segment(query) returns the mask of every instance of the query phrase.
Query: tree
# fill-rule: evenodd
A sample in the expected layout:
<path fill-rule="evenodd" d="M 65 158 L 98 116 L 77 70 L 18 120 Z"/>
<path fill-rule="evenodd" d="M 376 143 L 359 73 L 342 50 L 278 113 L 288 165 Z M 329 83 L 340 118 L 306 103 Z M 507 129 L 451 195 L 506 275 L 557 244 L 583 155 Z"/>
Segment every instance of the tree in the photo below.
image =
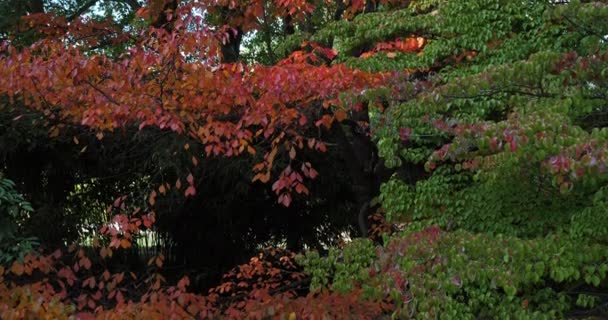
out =
<path fill-rule="evenodd" d="M 130 30 L 117 29 L 114 23 L 76 20 L 68 25 L 64 18 L 38 14 L 23 18 L 36 33 L 29 47 L 12 38 L 4 43 L 0 76 L 0 92 L 19 110 L 34 110 L 44 115 L 51 137 L 63 133 L 69 125 L 90 129 L 101 140 L 129 128 L 174 132 L 189 141 L 187 149 L 197 150 L 190 170 L 175 171 L 169 179 L 156 181 L 146 209 L 126 215 L 125 197 L 118 198 L 110 210 L 120 212 L 103 231 L 110 236 L 103 252 L 129 247 L 134 233 L 149 226 L 156 210 L 170 187 L 189 199 L 203 191 L 204 173 L 194 169 L 200 164 L 224 166 L 223 158 L 242 160 L 251 168 L 252 189 L 266 197 L 272 193 L 283 207 L 312 206 L 313 180 L 324 176 L 318 153 L 333 152 L 335 159 L 342 159 L 349 178 L 362 235 L 368 231 L 365 222 L 373 204 L 380 203 L 390 226 L 381 230 L 404 230 L 383 236 L 384 246 L 376 247 L 369 241 L 357 241 L 324 257 L 311 253 L 300 260 L 312 288 L 307 300 L 294 300 L 291 289 L 279 294 L 275 289 L 284 274 L 256 258 L 238 270 L 260 270 L 264 290 L 233 290 L 245 272 L 234 272 L 207 297 L 183 295 L 186 280 L 167 291 L 159 291 L 161 279 L 152 278 L 153 290 L 142 303 L 124 308 L 118 300 L 116 310 L 157 310 L 177 299 L 182 313 L 203 317 L 212 314 L 240 317 L 244 313 L 271 316 L 333 314 L 329 311 L 305 309 L 313 300 L 328 306 L 367 301 L 373 314 L 388 312 L 400 318 L 506 318 L 550 318 L 600 314 L 605 306 L 606 256 L 605 172 L 606 30 L 607 5 L 602 2 L 569 2 L 481 0 L 462 1 L 377 1 L 323 2 L 291 1 L 212 2 L 152 1 L 138 10 L 138 20 Z M 11 272 L 18 275 L 40 263 L 14 264 Z M 92 290 L 100 276 L 78 280 Z M 162 267 L 164 256 L 153 257 L 149 264 Z M 263 61 L 267 64 L 244 64 L 244 58 Z M 78 268 L 92 265 L 79 255 Z M 86 310 L 89 297 L 77 301 Z M 155 295 L 167 303 L 154 305 Z M 235 291 L 235 299 L 221 296 Z M 250 277 L 241 288 L 250 288 Z"/>
<path fill-rule="evenodd" d="M 97 49 L 99 41 L 120 43 L 128 35 L 106 24 L 102 33 L 99 26 L 80 22 L 67 23 L 64 18 L 53 18 L 47 15 L 27 17 L 31 24 L 51 25 L 43 30 L 51 37 L 28 48 L 18 49 L 10 45 L 6 46 L 5 93 L 12 101 L 16 99 L 26 107 L 52 112 L 51 119 L 72 121 L 99 130 L 111 130 L 137 122 L 140 127 L 157 126 L 197 138 L 204 145 L 206 155 L 238 156 L 244 153 L 255 154 L 261 138 L 270 143 L 263 146 L 264 160 L 256 165 L 253 181 L 268 182 L 276 156 L 289 156 L 291 162 L 280 172 L 273 189 L 285 207 L 290 205 L 293 194 L 309 193 L 302 178 L 314 178 L 316 172 L 309 163 L 296 159 L 297 151 L 306 148 L 325 152 L 327 146 L 320 138 L 306 137 L 303 130 L 313 125 L 331 128 L 335 120 L 343 121 L 352 108 L 361 108 L 356 98 L 380 85 L 384 76 L 349 70 L 341 65 L 324 66 L 320 59 L 334 59 L 335 52 L 312 44 L 310 53 L 296 52 L 287 60 L 275 66 L 218 65 L 217 54 L 226 51 L 217 38 L 230 42 L 235 32 L 217 33 L 200 24 L 191 13 L 204 8 L 185 5 L 166 17 L 176 16 L 169 29 L 152 28 L 140 36 L 140 48 L 134 47 L 115 60 L 103 54 L 85 54 L 86 50 Z M 370 186 L 364 167 L 370 167 L 372 152 L 366 152 L 363 160 L 346 141 L 341 126 L 335 125 L 336 134 L 347 158 L 360 160 L 352 163 L 351 175 L 356 185 L 361 208 L 368 204 L 376 187 Z M 351 136 L 367 149 L 371 148 L 366 130 L 355 121 L 366 121 L 366 112 L 355 111 L 359 117 L 350 122 Z M 154 1 L 142 14 L 149 17 L 156 5 Z M 193 195 L 195 191 L 193 181 L 186 189 L 186 195 Z M 27 91 L 35 94 L 26 98 L 14 93 Z M 78 45 L 73 49 L 65 48 L 65 40 Z M 62 123 L 50 128 L 51 133 L 61 129 Z M 42 57 L 36 53 L 43 51 L 53 54 Z"/>

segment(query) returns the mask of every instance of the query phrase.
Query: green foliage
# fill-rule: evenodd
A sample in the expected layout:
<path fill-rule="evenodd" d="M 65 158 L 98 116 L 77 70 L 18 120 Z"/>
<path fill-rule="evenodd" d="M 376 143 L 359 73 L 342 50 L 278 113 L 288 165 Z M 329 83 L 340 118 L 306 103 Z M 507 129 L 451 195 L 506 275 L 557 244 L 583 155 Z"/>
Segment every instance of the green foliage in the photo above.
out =
<path fill-rule="evenodd" d="M 463 231 L 442 232 L 434 226 L 418 232 L 409 231 L 389 238 L 385 246 L 377 248 L 374 263 L 353 258 L 353 254 L 368 258 L 370 247 L 356 241 L 344 249 L 344 262 L 351 261 L 350 277 L 340 276 L 339 270 L 346 270 L 337 261 L 335 251 L 326 258 L 319 258 L 315 253 L 309 253 L 304 261 L 307 272 L 311 274 L 317 291 L 320 285 L 343 291 L 345 279 L 366 289 L 369 298 L 388 300 L 397 306 L 394 316 L 401 319 L 434 319 L 438 316 L 442 319 L 487 319 L 506 318 L 529 319 L 552 319 L 565 317 L 574 310 L 591 313 L 602 297 L 600 290 L 606 289 L 608 268 L 608 247 L 604 245 L 582 243 L 577 240 L 562 234 L 526 240 L 508 236 L 494 236 Z"/>
<path fill-rule="evenodd" d="M 363 288 L 368 298 L 388 300 L 397 307 L 393 317 L 401 319 L 545 319 L 605 316 L 608 263 L 608 164 L 605 160 L 608 143 L 606 108 L 608 101 L 608 49 L 605 37 L 608 32 L 608 7 L 605 3 L 572 1 L 566 4 L 553 4 L 547 1 L 517 1 L 480 0 L 476 1 L 427 1 L 424 8 L 412 6 L 402 10 L 361 15 L 351 21 L 334 22 L 312 38 L 334 38 L 334 45 L 341 53 L 338 60 L 356 68 L 368 70 L 416 70 L 406 79 L 395 77 L 392 92 L 385 97 L 389 106 L 373 115 L 372 126 L 379 153 L 386 165 L 398 171 L 381 187 L 380 200 L 388 221 L 403 229 L 401 234 L 385 235 L 385 245 L 378 248 L 366 276 L 353 280 L 352 284 Z M 367 58 L 357 57 L 377 43 L 412 35 L 424 36 L 428 41 L 421 54 L 377 54 Z M 333 288 L 332 271 L 334 255 L 308 264 L 308 271 L 321 279 L 314 284 Z M 426 173 L 415 179 L 406 178 L 409 168 L 425 165 Z"/>
<path fill-rule="evenodd" d="M 345 293 L 354 289 L 358 285 L 369 279 L 368 268 L 376 257 L 373 243 L 368 239 L 356 239 L 342 250 L 334 248 L 330 249 L 327 256 L 321 257 L 317 251 L 313 251 L 307 252 L 305 256 L 298 256 L 297 262 L 304 266 L 305 272 L 311 276 L 311 283 L 310 287 L 311 291 L 317 291 L 331 284 L 331 289 L 341 293 Z"/>
<path fill-rule="evenodd" d="M 4 178 L 0 174 L 0 265 L 9 263 L 17 259 L 22 260 L 26 254 L 31 253 L 38 245 L 38 240 L 34 237 L 23 237 L 19 231 L 20 224 L 24 221 L 33 210 L 32 206 L 16 191 L 14 182 Z"/>
<path fill-rule="evenodd" d="M 605 215 L 601 210 L 602 192 L 607 178 L 601 158 L 607 135 L 604 117 L 607 90 L 606 75 L 608 64 L 605 43 L 596 35 L 608 32 L 605 27 L 593 22 L 598 15 L 608 15 L 605 5 L 573 3 L 557 6 L 536 4 L 527 13 L 535 22 L 519 22 L 521 28 L 512 30 L 513 38 L 534 26 L 535 33 L 556 43 L 552 45 L 544 43 L 520 47 L 522 51 L 505 60 L 490 59 L 486 51 L 470 46 L 480 53 L 471 62 L 443 68 L 441 77 L 429 79 L 435 83 L 432 89 L 416 93 L 415 86 L 406 86 L 403 101 L 398 101 L 377 120 L 376 137 L 380 154 L 390 167 L 398 167 L 405 163 L 425 164 L 430 177 L 412 185 L 396 176 L 383 186 L 380 198 L 391 221 L 409 221 L 413 230 L 434 223 L 450 229 L 460 228 L 472 231 L 523 237 L 532 237 L 564 231 L 601 237 Z M 441 30 L 452 30 L 454 43 L 476 41 L 466 40 L 474 31 L 464 26 L 449 28 L 442 26 Z M 507 7 L 500 18 L 506 21 L 522 19 L 520 9 Z M 492 23 L 494 15 L 471 13 L 477 21 Z M 465 4 L 453 4 L 461 10 L 467 6 L 473 12 L 476 1 Z M 411 132 L 405 139 L 399 135 L 405 127 Z M 507 50 L 502 42 L 496 52 Z M 533 50 L 545 50 L 529 55 Z M 587 15 L 577 13 L 592 11 Z"/>

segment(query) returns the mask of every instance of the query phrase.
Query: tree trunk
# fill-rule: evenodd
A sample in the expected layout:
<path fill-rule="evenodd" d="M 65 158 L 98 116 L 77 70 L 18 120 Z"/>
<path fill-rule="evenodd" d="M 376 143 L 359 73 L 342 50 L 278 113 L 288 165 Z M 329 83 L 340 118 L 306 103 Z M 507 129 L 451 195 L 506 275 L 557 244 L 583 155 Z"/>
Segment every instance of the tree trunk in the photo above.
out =
<path fill-rule="evenodd" d="M 347 169 L 352 180 L 353 190 L 356 200 L 358 211 L 357 222 L 359 226 L 361 236 L 366 237 L 368 233 L 367 218 L 370 212 L 370 202 L 376 192 L 374 177 L 371 171 L 365 168 L 371 167 L 374 157 L 372 152 L 361 147 L 366 144 L 361 141 L 363 137 L 351 129 L 352 138 L 350 140 L 346 133 L 342 124 L 335 123 L 332 128 L 343 156 Z"/>
<path fill-rule="evenodd" d="M 44 5 L 43 0 L 30 0 L 29 2 L 29 6 L 30 12 L 35 13 L 44 13 Z"/>
<path fill-rule="evenodd" d="M 239 27 L 235 32 L 229 32 L 229 36 L 227 42 L 221 46 L 222 59 L 222 63 L 234 63 L 240 60 L 240 45 L 242 40 L 243 33 Z"/>

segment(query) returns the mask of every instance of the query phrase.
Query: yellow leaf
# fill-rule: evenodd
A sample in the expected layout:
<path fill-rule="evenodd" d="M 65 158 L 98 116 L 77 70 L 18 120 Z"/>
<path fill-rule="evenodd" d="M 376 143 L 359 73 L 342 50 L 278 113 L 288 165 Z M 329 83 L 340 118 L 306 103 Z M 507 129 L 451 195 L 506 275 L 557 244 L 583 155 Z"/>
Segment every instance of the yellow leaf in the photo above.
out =
<path fill-rule="evenodd" d="M 50 132 L 49 136 L 52 138 L 57 137 L 59 134 L 59 128 L 57 127 L 53 127 Z"/>
<path fill-rule="evenodd" d="M 386 54 L 387 58 L 394 58 L 398 55 L 394 52 L 390 52 Z"/>

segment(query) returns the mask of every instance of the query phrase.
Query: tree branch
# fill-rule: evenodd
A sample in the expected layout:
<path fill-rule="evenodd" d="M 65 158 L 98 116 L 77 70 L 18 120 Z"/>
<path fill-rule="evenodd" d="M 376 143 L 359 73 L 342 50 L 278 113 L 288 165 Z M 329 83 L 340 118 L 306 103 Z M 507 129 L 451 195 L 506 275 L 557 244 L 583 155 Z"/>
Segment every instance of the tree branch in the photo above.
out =
<path fill-rule="evenodd" d="M 132 10 L 136 11 L 137 10 L 141 8 L 141 6 L 137 0 L 125 0 L 126 4 L 130 6 Z"/>
<path fill-rule="evenodd" d="M 95 85 L 91 82 L 87 80 L 83 81 L 88 84 L 94 89 L 101 94 L 109 101 L 114 104 L 118 106 L 120 106 L 120 103 L 119 103 L 112 97 Z"/>
<path fill-rule="evenodd" d="M 98 0 L 89 0 L 81 7 L 72 14 L 71 15 L 67 17 L 67 21 L 70 22 L 82 15 L 84 13 L 96 4 Z"/>

